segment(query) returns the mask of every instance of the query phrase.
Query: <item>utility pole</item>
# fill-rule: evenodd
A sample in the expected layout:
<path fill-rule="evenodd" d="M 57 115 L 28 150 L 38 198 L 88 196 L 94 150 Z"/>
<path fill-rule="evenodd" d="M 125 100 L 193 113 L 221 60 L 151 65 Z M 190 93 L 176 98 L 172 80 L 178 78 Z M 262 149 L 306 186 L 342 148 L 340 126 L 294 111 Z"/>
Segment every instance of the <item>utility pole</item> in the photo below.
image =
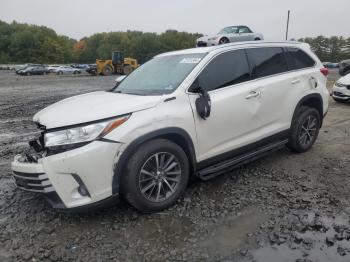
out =
<path fill-rule="evenodd" d="M 289 28 L 290 14 L 290 10 L 288 10 L 287 24 L 286 31 L 286 42 L 288 39 Z"/>

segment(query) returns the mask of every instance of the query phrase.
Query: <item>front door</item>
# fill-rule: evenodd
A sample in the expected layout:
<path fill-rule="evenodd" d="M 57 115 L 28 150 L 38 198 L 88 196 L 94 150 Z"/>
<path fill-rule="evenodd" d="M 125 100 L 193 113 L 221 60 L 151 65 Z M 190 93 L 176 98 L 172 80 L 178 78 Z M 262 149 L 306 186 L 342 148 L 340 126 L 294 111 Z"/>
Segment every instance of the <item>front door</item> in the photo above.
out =
<path fill-rule="evenodd" d="M 191 93 L 189 97 L 194 115 L 198 144 L 197 161 L 202 161 L 219 155 L 248 144 L 254 140 L 253 132 L 257 127 L 257 123 L 253 120 L 259 109 L 261 103 L 261 99 L 259 87 L 250 84 L 250 73 L 246 54 L 244 50 L 235 50 L 220 54 L 213 59 L 203 70 L 198 77 L 198 84 L 209 93 L 211 100 L 211 113 L 208 118 L 203 119 L 197 114 L 196 107 L 196 100 L 199 94 Z"/>

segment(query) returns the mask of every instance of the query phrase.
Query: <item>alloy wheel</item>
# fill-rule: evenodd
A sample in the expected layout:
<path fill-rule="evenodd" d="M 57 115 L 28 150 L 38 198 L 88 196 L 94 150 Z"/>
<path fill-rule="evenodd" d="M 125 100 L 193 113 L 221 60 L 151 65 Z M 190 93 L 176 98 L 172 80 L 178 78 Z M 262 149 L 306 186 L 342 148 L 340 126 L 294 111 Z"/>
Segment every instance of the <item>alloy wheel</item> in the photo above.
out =
<path fill-rule="evenodd" d="M 154 154 L 147 159 L 143 165 L 139 173 L 139 188 L 143 196 L 150 201 L 155 202 L 161 202 L 171 197 L 176 191 L 178 187 L 181 180 L 182 171 L 180 163 L 176 156 L 170 153 L 166 152 L 160 152 Z"/>
<path fill-rule="evenodd" d="M 316 117 L 312 115 L 309 115 L 304 121 L 301 127 L 300 133 L 299 136 L 299 142 L 302 146 L 306 147 L 310 145 L 313 141 L 315 137 L 317 130 L 318 121 Z"/>

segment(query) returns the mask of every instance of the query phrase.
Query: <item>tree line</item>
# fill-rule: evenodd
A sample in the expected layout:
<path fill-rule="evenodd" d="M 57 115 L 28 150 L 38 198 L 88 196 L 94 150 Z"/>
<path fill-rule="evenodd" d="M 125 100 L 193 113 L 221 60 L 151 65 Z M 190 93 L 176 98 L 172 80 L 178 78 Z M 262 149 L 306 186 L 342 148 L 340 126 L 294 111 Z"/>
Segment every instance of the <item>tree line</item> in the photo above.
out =
<path fill-rule="evenodd" d="M 132 57 L 138 59 L 139 63 L 143 63 L 151 58 L 155 55 L 168 51 L 190 48 L 195 46 L 196 39 L 202 35 L 198 33 L 179 32 L 175 30 L 168 30 L 160 34 L 137 31 L 98 33 L 88 37 L 85 37 L 77 41 L 66 36 L 59 35 L 53 30 L 44 26 L 38 26 L 14 22 L 10 23 L 0 21 L 0 64 L 15 63 L 93 63 L 97 59 L 111 59 L 111 52 L 116 50 L 123 51 L 126 57 Z M 310 44 L 315 53 L 319 56 L 322 61 L 338 62 L 344 59 L 350 59 L 350 38 L 338 37 L 328 37 L 319 36 L 314 38 L 307 37 L 299 40 Z"/>

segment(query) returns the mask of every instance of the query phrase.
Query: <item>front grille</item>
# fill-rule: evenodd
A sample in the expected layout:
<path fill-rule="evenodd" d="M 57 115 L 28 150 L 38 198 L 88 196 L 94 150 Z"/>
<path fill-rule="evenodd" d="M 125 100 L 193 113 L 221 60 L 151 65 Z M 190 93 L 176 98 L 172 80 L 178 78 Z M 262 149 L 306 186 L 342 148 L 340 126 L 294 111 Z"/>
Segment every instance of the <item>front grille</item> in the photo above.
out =
<path fill-rule="evenodd" d="M 15 179 L 16 184 L 18 188 L 28 191 L 40 193 L 48 193 L 53 192 L 55 191 L 51 183 L 48 178 L 47 174 L 43 173 L 25 173 L 14 171 L 13 170 L 13 175 Z"/>
<path fill-rule="evenodd" d="M 200 42 L 197 42 L 197 46 L 200 47 L 206 47 L 207 45 L 207 43 L 202 41 L 198 41 Z"/>

